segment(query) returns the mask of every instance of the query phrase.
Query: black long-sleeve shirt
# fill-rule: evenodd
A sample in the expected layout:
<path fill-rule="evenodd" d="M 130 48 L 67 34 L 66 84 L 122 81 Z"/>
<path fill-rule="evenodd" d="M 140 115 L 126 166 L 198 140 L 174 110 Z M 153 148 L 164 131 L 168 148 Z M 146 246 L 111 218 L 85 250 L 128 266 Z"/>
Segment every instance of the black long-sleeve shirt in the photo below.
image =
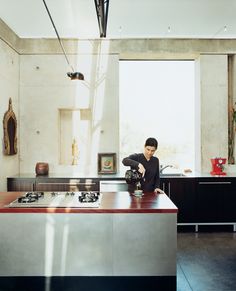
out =
<path fill-rule="evenodd" d="M 132 170 L 133 169 L 134 169 L 138 170 L 138 166 L 140 162 L 144 167 L 146 171 L 145 170 L 145 175 L 141 182 L 141 189 L 145 192 L 152 192 L 156 189 L 154 188 L 159 188 L 160 182 L 159 164 L 159 160 L 158 158 L 153 156 L 148 161 L 145 157 L 143 153 L 138 153 L 140 154 L 133 154 L 125 158 L 124 158 L 122 162 L 124 166 L 130 166 Z"/>

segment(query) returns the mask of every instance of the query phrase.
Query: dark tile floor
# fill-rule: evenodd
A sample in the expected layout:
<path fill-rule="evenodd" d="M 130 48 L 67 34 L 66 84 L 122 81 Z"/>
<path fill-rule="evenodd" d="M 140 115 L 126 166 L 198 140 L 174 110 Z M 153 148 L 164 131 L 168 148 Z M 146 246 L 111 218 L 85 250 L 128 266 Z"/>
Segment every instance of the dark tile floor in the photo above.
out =
<path fill-rule="evenodd" d="M 218 232 L 216 233 L 178 233 L 178 237 L 177 242 L 178 246 L 177 257 L 177 291 L 236 291 L 236 233 L 230 232 L 224 233 Z"/>

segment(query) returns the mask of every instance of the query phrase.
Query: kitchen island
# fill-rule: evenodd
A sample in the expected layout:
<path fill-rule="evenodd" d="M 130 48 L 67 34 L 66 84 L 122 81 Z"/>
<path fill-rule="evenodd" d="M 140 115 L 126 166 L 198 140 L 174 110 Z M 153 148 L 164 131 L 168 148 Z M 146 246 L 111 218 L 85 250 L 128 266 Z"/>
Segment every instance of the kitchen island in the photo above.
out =
<path fill-rule="evenodd" d="M 103 192 L 101 202 L 98 208 L 9 208 L 5 206 L 24 193 L 17 192 L 0 193 L 0 256 L 1 260 L 0 269 L 0 290 L 38 290 L 42 291 L 67 290 L 89 291 L 94 290 L 110 291 L 147 290 L 176 290 L 176 230 L 177 208 L 165 194 L 146 193 L 140 199 L 127 192 Z"/>

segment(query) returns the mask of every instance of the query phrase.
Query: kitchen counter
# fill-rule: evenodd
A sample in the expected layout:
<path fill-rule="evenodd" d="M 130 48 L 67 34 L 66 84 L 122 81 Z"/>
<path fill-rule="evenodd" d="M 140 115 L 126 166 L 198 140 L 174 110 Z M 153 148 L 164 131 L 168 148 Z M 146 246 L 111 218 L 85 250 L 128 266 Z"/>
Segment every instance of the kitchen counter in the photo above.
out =
<path fill-rule="evenodd" d="M 125 173 L 121 173 L 111 174 L 100 175 L 96 173 L 85 174 L 77 173 L 60 173 L 62 174 L 56 173 L 48 173 L 50 174 L 45 176 L 41 175 L 38 175 L 38 176 L 33 173 L 23 173 L 15 175 L 7 177 L 9 178 L 30 179 L 57 178 L 66 178 L 70 179 L 70 178 L 74 179 L 78 178 L 87 179 L 112 180 L 116 180 L 125 179 Z M 236 172 L 226 172 L 226 175 L 211 175 L 210 172 L 200 172 L 194 171 L 190 173 L 186 173 L 179 171 L 169 170 L 167 169 L 162 175 L 161 173 L 161 177 L 174 177 L 183 178 L 194 177 L 198 178 L 207 177 L 207 178 L 212 177 L 212 178 L 217 177 L 223 177 L 221 178 L 228 177 L 236 177 Z"/>
<path fill-rule="evenodd" d="M 24 208 L 16 209 L 3 207 L 23 193 L 19 192 L 1 192 L 0 197 L 0 242 L 1 246 L 0 253 L 1 260 L 0 269 L 0 290 L 16 290 L 71 290 L 90 291 L 98 288 L 104 291 L 128 291 L 132 290 L 141 291 L 146 290 L 153 291 L 157 288 L 163 291 L 176 291 L 177 208 L 165 194 L 146 193 L 141 199 L 132 196 L 127 192 L 103 193 L 102 199 L 99 209 L 62 209 L 54 208 L 36 209 Z"/>
<path fill-rule="evenodd" d="M 177 213 L 177 208 L 165 194 L 146 193 L 140 198 L 133 195 L 128 192 L 107 192 L 101 193 L 102 197 L 101 202 L 99 208 L 37 208 L 12 208 L 6 207 L 9 203 L 16 199 L 24 194 L 24 192 L 0 192 L 0 213 Z"/>
<path fill-rule="evenodd" d="M 85 174 L 77 173 L 50 173 L 47 175 L 36 175 L 33 173 L 21 173 L 21 174 L 10 176 L 8 177 L 11 178 L 21 178 L 25 179 L 28 178 L 32 179 L 33 178 L 37 179 L 46 178 L 79 178 L 98 179 L 113 179 L 111 180 L 118 179 L 124 179 L 124 174 L 119 173 L 115 174 L 110 174 L 100 175 L 96 173 Z"/>
<path fill-rule="evenodd" d="M 85 191 L 83 190 L 95 191 L 112 192 L 123 191 L 127 190 L 127 186 L 125 180 L 124 174 L 100 175 L 96 174 L 92 175 L 70 174 L 52 174 L 52 173 L 47 176 L 36 176 L 33 174 L 23 174 L 10 177 L 7 178 L 7 190 L 10 191 L 76 191 Z M 222 180 L 227 179 L 236 179 L 235 173 L 230 173 L 225 176 L 213 176 L 209 173 L 199 173 L 195 172 L 186 174 L 178 173 L 172 173 L 167 171 L 160 177 L 161 183 L 163 180 L 166 184 L 166 179 L 173 180 L 173 179 L 181 181 L 189 180 L 194 179 L 212 179 L 212 181 L 218 179 Z M 105 187 L 100 188 L 101 185 Z"/>

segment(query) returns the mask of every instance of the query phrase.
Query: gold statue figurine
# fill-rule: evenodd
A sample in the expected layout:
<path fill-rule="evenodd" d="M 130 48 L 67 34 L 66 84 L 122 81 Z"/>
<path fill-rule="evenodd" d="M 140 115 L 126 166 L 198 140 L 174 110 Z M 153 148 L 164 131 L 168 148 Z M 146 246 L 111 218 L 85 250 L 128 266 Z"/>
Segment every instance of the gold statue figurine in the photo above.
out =
<path fill-rule="evenodd" d="M 73 138 L 72 149 L 72 157 L 73 155 L 72 165 L 78 165 L 78 161 L 79 155 L 78 145 L 75 138 L 74 140 Z"/>

